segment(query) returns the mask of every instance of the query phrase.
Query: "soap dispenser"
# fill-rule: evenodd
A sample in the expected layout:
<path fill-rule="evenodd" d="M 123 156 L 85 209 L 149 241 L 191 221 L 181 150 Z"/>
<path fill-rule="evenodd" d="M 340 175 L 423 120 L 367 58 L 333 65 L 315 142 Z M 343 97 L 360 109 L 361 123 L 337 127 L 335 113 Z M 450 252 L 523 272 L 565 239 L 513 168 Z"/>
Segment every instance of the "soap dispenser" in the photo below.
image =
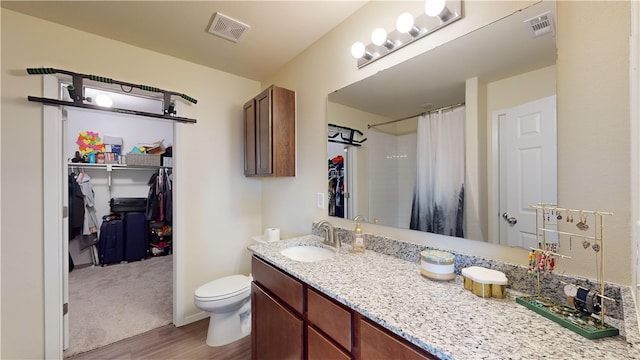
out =
<path fill-rule="evenodd" d="M 360 227 L 360 223 L 356 223 L 356 226 L 354 231 L 352 235 L 352 249 L 351 251 L 355 253 L 361 253 L 365 252 L 364 234 L 363 233 L 361 228 Z"/>

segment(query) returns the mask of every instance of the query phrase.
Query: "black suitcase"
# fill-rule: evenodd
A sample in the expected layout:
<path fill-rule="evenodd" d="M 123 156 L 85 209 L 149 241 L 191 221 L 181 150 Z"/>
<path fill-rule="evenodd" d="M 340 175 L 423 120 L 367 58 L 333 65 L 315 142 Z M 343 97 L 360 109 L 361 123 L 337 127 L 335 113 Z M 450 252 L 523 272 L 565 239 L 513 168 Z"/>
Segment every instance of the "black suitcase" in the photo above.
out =
<path fill-rule="evenodd" d="M 125 230 L 125 242 L 124 257 L 126 261 L 132 261 L 143 260 L 148 256 L 149 242 L 149 228 L 145 213 L 141 212 L 131 212 L 125 214 L 124 222 Z"/>
<path fill-rule="evenodd" d="M 105 221 L 101 224 L 99 236 L 98 253 L 100 264 L 104 265 L 114 263 L 118 263 L 124 260 L 124 228 L 122 220 L 112 220 L 108 221 Z"/>
<path fill-rule="evenodd" d="M 117 213 L 132 212 L 145 212 L 146 210 L 147 198 L 110 198 L 110 206 L 111 212 Z"/>

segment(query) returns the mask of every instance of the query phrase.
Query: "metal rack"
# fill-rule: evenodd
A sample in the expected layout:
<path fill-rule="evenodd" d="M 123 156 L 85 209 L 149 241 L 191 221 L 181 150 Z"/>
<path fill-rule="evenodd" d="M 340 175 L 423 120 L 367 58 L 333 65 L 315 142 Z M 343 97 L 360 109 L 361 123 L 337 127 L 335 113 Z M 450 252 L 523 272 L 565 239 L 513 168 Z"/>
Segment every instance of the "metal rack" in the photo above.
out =
<path fill-rule="evenodd" d="M 547 203 L 539 203 L 530 207 L 536 211 L 536 238 L 538 247 L 530 249 L 535 253 L 543 253 L 547 256 L 566 259 L 571 257 L 548 250 L 548 245 L 554 243 L 559 247 L 561 241 L 568 236 L 570 250 L 572 250 L 571 242 L 574 238 L 582 240 L 582 244 L 585 249 L 590 247 L 596 252 L 597 290 L 592 293 L 590 289 L 563 282 L 564 284 L 571 285 L 590 293 L 593 298 L 597 297 L 601 299 L 596 304 L 600 306 L 599 315 L 599 328 L 591 329 L 586 329 L 575 322 L 573 317 L 566 317 L 548 310 L 551 306 L 546 298 L 541 297 L 540 278 L 541 272 L 536 271 L 537 279 L 537 296 L 531 297 L 521 297 L 516 299 L 518 303 L 590 339 L 618 335 L 618 330 L 605 324 L 606 305 L 604 300 L 611 301 L 616 301 L 605 295 L 604 271 L 605 237 L 605 218 L 614 214 L 610 212 L 565 208 L 559 207 L 555 204 Z M 576 226 L 580 232 L 563 231 L 559 229 L 562 221 Z M 578 309 L 577 301 L 572 316 L 583 311 Z M 554 234 L 558 237 L 548 242 L 548 234 Z M 578 217 L 579 222 L 575 222 L 574 217 Z M 585 313 L 590 314 L 592 310 Z M 566 306 L 561 307 L 566 310 Z"/>

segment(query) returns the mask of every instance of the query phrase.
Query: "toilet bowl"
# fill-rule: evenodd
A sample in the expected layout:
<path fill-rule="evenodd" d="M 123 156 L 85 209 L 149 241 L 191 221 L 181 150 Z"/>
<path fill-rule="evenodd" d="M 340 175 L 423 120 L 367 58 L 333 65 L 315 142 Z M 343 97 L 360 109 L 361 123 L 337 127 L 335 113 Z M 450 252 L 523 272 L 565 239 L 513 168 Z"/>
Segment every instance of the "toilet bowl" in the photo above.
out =
<path fill-rule="evenodd" d="M 249 335 L 251 331 L 251 309 L 250 294 L 252 277 L 243 275 L 231 275 L 207 283 L 201 286 L 194 292 L 194 305 L 202 310 L 210 313 L 210 318 L 206 344 L 215 347 L 228 344 Z"/>

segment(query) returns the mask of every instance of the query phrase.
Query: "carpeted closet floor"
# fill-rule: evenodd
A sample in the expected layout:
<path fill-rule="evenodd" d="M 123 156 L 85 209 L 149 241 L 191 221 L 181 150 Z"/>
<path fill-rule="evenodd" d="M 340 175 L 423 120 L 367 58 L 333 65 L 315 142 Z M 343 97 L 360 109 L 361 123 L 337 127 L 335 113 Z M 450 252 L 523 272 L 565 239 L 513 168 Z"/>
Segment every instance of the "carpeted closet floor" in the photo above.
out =
<path fill-rule="evenodd" d="M 69 314 L 70 346 L 64 353 L 65 357 L 95 349 L 167 324 L 172 322 L 173 263 L 171 255 L 127 263 L 110 265 L 105 267 L 93 267 L 77 268 L 69 273 Z"/>

